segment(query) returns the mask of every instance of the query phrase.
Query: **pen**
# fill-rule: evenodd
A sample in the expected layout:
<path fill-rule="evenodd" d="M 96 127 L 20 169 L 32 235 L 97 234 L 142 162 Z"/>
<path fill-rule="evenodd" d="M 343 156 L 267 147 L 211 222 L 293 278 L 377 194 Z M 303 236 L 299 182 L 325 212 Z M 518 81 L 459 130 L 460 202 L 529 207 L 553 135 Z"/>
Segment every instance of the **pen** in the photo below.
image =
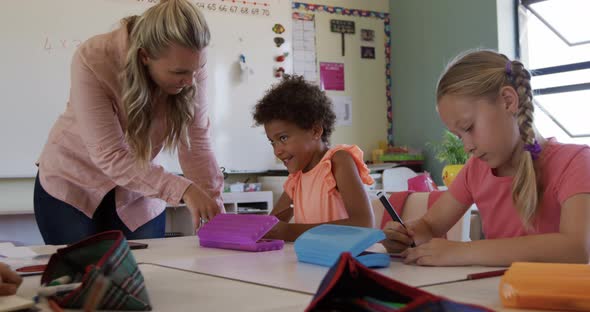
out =
<path fill-rule="evenodd" d="M 388 213 L 392 218 L 392 220 L 393 220 L 399 223 L 406 229 L 408 229 L 407 228 L 393 207 L 389 201 L 386 197 L 382 192 L 378 192 L 377 195 L 379 199 Z M 410 246 L 411 248 L 416 247 L 415 242 L 412 242 Z"/>
<path fill-rule="evenodd" d="M 467 280 L 473 280 L 487 278 L 492 277 L 501 276 L 505 273 L 507 269 L 502 269 L 500 270 L 492 271 L 477 273 L 468 274 L 467 276 Z"/>
<path fill-rule="evenodd" d="M 51 286 L 67 284 L 71 282 L 71 277 L 67 275 L 65 275 L 63 276 L 55 279 L 48 283 L 46 286 Z"/>
<path fill-rule="evenodd" d="M 51 286 L 39 287 L 38 292 L 39 296 L 46 296 L 44 297 L 52 296 L 60 292 L 64 292 L 71 291 L 77 288 L 83 284 L 81 283 L 70 283 L 72 284 L 67 284 Z"/>

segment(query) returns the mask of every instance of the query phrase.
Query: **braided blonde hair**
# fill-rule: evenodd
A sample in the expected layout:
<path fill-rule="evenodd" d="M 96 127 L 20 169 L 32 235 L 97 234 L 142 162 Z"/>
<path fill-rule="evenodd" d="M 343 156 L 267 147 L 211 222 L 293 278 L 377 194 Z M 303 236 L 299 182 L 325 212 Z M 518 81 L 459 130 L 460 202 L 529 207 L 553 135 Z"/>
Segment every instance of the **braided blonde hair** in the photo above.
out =
<path fill-rule="evenodd" d="M 439 80 L 437 88 L 437 100 L 448 94 L 481 97 L 486 97 L 494 100 L 499 94 L 501 87 L 510 86 L 516 90 L 519 100 L 518 106 L 517 119 L 520 137 L 524 144 L 535 144 L 535 132 L 533 126 L 534 114 L 533 97 L 530 82 L 531 74 L 519 60 L 510 61 L 505 55 L 489 50 L 474 50 L 460 55 L 449 64 Z M 531 153 L 523 149 L 523 154 L 520 158 L 517 170 L 512 183 L 512 198 L 524 225 L 529 229 L 536 213 L 539 201 L 542 195 L 542 188 L 539 180 L 540 174 L 539 168 L 535 165 Z"/>
<path fill-rule="evenodd" d="M 152 145 L 149 134 L 152 120 L 152 98 L 158 91 L 147 69 L 142 62 L 139 51 L 143 49 L 150 57 L 157 58 L 168 48 L 173 44 L 178 44 L 184 47 L 200 51 L 208 45 L 210 40 L 210 34 L 208 26 L 202 14 L 195 5 L 186 0 L 167 0 L 151 7 L 140 16 L 131 16 L 123 19 L 122 24 L 126 26 L 129 34 L 129 49 L 127 55 L 125 69 L 122 76 L 123 86 L 123 104 L 127 120 L 127 126 L 125 130 L 126 139 L 138 163 L 146 168 L 151 159 Z M 189 145 L 188 134 L 188 127 L 194 119 L 195 109 L 193 101 L 197 91 L 196 86 L 192 85 L 183 89 L 178 95 L 168 96 L 166 108 L 166 134 L 164 142 L 164 149 L 171 150 L 177 148 L 181 142 Z"/>

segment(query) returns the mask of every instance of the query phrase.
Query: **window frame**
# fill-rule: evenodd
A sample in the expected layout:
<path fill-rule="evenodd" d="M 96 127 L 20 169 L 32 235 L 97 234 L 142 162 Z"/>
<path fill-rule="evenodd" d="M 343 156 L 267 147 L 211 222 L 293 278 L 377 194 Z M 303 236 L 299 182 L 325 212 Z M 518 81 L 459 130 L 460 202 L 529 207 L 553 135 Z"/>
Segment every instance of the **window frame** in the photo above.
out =
<path fill-rule="evenodd" d="M 520 59 L 522 49 L 520 36 L 522 29 L 527 26 L 523 24 L 518 11 L 520 5 L 530 12 L 570 47 L 586 44 L 590 43 L 590 40 L 572 44 L 549 23 L 533 9 L 531 7 L 532 4 L 550 0 L 515 0 L 517 25 L 519 25 L 516 36 L 517 40 L 517 55 Z M 561 73 L 573 72 L 579 70 L 590 69 L 590 57 L 589 60 L 585 61 L 560 65 L 541 68 L 530 68 L 532 77 Z M 583 82 L 585 83 L 566 84 L 543 88 L 533 89 L 533 94 L 538 95 L 545 95 L 590 90 L 590 82 Z M 572 134 L 560 120 L 554 116 L 546 109 L 537 100 L 533 98 L 533 104 L 538 108 L 565 133 L 572 139 L 579 139 L 590 138 L 590 132 L 581 134 Z"/>

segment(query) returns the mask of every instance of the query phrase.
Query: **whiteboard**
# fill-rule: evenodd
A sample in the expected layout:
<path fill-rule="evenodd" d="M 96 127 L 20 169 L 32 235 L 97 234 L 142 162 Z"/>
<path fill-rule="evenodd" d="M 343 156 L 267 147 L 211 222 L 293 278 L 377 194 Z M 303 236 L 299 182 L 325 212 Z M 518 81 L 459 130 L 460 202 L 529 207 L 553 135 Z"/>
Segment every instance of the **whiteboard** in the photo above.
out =
<path fill-rule="evenodd" d="M 111 31 L 118 27 L 120 19 L 131 14 L 140 14 L 157 1 L 146 0 L 3 0 L 0 12 L 0 38 L 2 51 L 0 61 L 0 92 L 2 99 L 0 106 L 0 177 L 33 177 L 36 172 L 35 164 L 55 120 L 65 109 L 69 93 L 69 75 L 71 58 L 77 47 L 85 40 L 94 35 Z M 253 127 L 251 112 L 253 106 L 269 87 L 278 80 L 274 75 L 275 69 L 280 66 L 291 73 L 292 63 L 289 57 L 282 63 L 275 62 L 275 57 L 291 50 L 291 0 L 244 1 L 200 0 L 192 2 L 201 7 L 209 25 L 212 37 L 208 55 L 208 96 L 212 142 L 219 165 L 225 167 L 227 172 L 251 172 L 282 168 L 276 161 L 262 127 Z M 158 158 L 169 171 L 180 172 L 180 168 L 174 155 L 161 154 Z M 278 36 L 271 30 L 276 23 L 282 24 L 286 31 Z M 239 65 L 240 54 L 245 56 L 248 70 L 242 71 Z M 286 42 L 277 48 L 273 40 L 277 36 L 283 37 Z"/>

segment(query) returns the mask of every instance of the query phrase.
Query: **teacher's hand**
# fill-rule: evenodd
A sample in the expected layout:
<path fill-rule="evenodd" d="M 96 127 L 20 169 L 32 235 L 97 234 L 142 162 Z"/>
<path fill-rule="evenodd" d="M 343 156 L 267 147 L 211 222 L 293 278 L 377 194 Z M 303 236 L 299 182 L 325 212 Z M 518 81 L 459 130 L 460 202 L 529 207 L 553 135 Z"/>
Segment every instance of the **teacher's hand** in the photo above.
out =
<path fill-rule="evenodd" d="M 22 283 L 22 278 L 15 272 L 10 269 L 6 264 L 0 263 L 0 296 L 14 295 L 16 293 L 17 289 Z"/>
<path fill-rule="evenodd" d="M 201 219 L 211 220 L 215 216 L 220 213 L 226 213 L 221 198 L 213 199 L 199 187 L 193 184 L 191 184 L 184 193 L 183 199 L 192 216 L 195 229 L 199 228 L 201 223 Z"/>

